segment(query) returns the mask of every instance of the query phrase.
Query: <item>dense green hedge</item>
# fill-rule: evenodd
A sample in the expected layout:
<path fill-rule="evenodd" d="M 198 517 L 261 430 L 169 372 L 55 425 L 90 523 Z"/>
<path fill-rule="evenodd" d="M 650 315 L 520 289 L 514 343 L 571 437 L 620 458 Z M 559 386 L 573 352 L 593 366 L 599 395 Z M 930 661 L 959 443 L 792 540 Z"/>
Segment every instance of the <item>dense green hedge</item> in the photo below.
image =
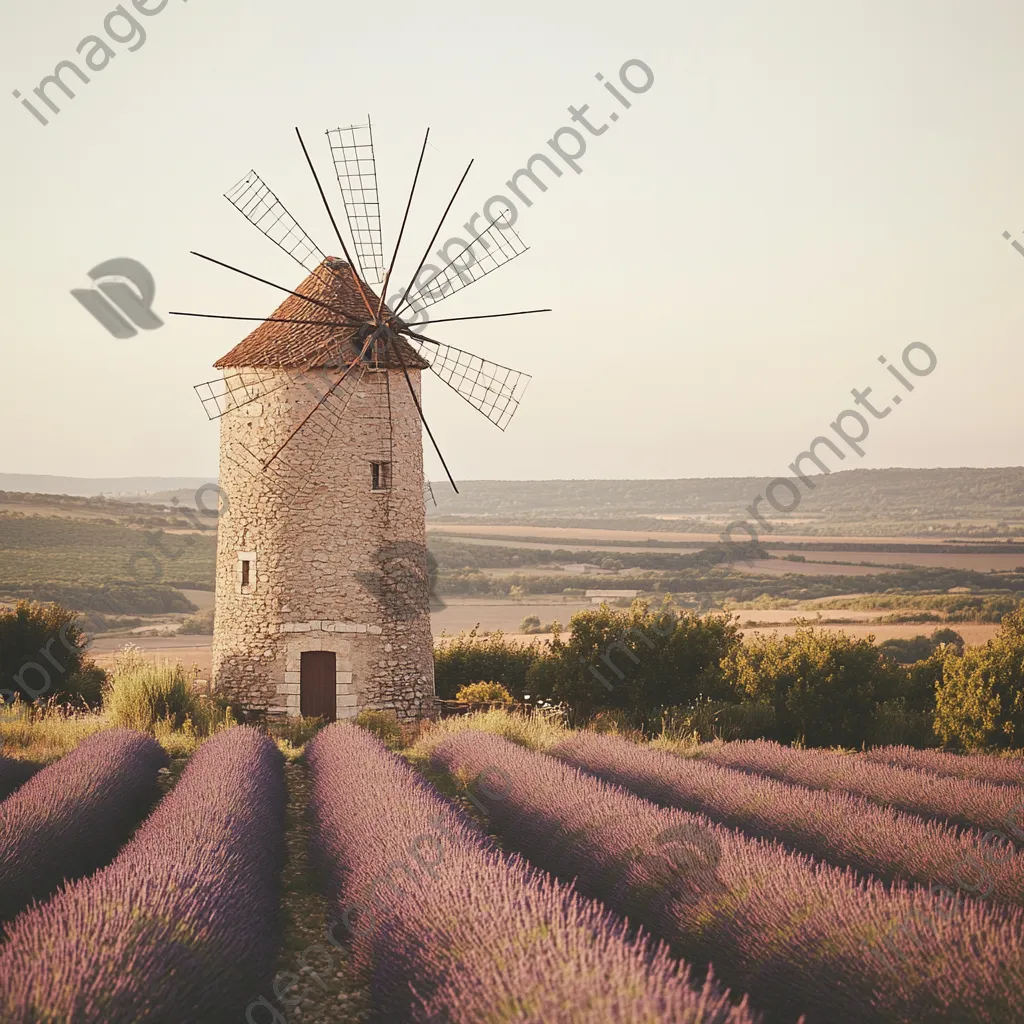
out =
<path fill-rule="evenodd" d="M 723 615 L 701 615 L 637 601 L 626 611 L 603 606 L 574 614 L 564 635 L 557 632 L 551 642 L 522 646 L 496 633 L 482 638 L 474 632 L 444 639 L 436 652 L 435 671 L 438 696 L 452 698 L 461 685 L 482 680 L 503 683 L 515 697 L 565 703 L 575 724 L 606 716 L 655 732 L 668 720 L 704 739 L 761 737 L 816 746 L 856 747 L 900 743 L 922 746 L 947 744 L 968 749 L 1024 747 L 1024 608 L 1007 615 L 997 637 L 982 648 L 965 648 L 959 635 L 947 628 L 902 644 L 876 646 L 870 638 L 856 639 L 840 631 L 808 627 L 791 636 L 759 635 L 744 642 L 735 621 Z M 925 656 L 909 665 L 896 659 L 914 649 Z"/>

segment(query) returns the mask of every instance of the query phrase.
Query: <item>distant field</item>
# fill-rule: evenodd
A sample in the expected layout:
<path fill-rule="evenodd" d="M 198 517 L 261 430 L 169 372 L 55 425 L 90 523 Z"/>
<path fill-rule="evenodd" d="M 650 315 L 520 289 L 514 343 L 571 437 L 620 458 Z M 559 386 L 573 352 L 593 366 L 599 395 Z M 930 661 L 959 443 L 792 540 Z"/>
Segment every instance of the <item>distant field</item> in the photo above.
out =
<path fill-rule="evenodd" d="M 770 556 L 753 562 L 713 563 L 693 557 L 702 549 L 719 544 L 719 534 L 707 515 L 717 514 L 740 484 L 735 481 L 562 482 L 472 485 L 464 507 L 472 511 L 463 522 L 428 520 L 428 541 L 437 565 L 436 591 L 448 605 L 436 615 L 435 632 L 473 628 L 517 630 L 524 615 L 564 621 L 587 600 L 563 597 L 565 590 L 639 589 L 657 601 L 670 592 L 681 605 L 705 607 L 722 601 L 766 604 L 830 599 L 846 594 L 881 597 L 895 590 L 899 601 L 885 610 L 934 611 L 928 600 L 944 600 L 949 615 L 991 621 L 1024 595 L 1024 542 L 1009 546 L 986 536 L 968 540 L 945 535 L 909 536 L 907 529 L 926 520 L 918 505 L 935 488 L 952 487 L 952 506 L 971 530 L 986 519 L 985 507 L 996 517 L 1022 503 L 1015 488 L 1024 470 L 904 476 L 900 472 L 855 478 L 867 489 L 861 505 L 877 504 L 880 518 L 864 533 L 768 535 L 761 539 Z M 215 529 L 196 532 L 178 508 L 115 499 L 0 493 L 0 602 L 29 598 L 60 602 L 92 616 L 87 627 L 95 633 L 175 625 L 193 605 L 204 611 L 212 606 L 216 543 Z M 575 522 L 542 526 L 539 516 L 580 509 Z M 505 502 L 507 521 L 472 522 L 474 513 L 494 519 L 493 509 Z M 550 502 L 535 508 L 539 522 L 521 521 L 532 499 Z M 135 582 L 112 602 L 109 581 Z M 599 516 L 621 514 L 622 527 L 602 528 Z M 893 517 L 893 534 L 880 536 L 881 523 Z M 701 527 L 697 501 L 710 501 Z M 743 617 L 771 621 L 759 609 Z M 807 515 L 808 526 L 829 521 Z M 685 504 L 673 512 L 672 494 Z M 899 636 L 907 626 L 884 627 Z M 853 473 L 843 485 L 852 494 Z"/>
<path fill-rule="evenodd" d="M 431 525 L 475 526 L 520 524 L 525 527 L 574 529 L 592 527 L 665 536 L 669 531 L 710 542 L 726 524 L 743 516 L 756 495 L 764 494 L 769 477 L 631 480 L 462 481 L 458 496 L 437 488 L 437 505 L 427 511 Z M 774 537 L 796 534 L 829 537 L 1024 537 L 1024 467 L 991 468 L 846 470 L 815 477 L 813 490 L 803 491 L 798 515 L 773 518 Z"/>
<path fill-rule="evenodd" d="M 500 539 L 504 542 L 517 538 L 548 541 L 556 546 L 562 546 L 559 541 L 590 543 L 605 541 L 636 544 L 646 541 L 673 542 L 689 548 L 720 542 L 720 533 L 694 533 L 617 529 L 605 529 L 590 527 L 559 527 L 516 525 L 477 525 L 428 522 L 428 531 L 466 538 Z M 815 544 L 836 542 L 874 544 L 886 540 L 885 536 L 801 535 L 785 535 L 785 541 L 795 543 L 806 542 Z M 949 544 L 949 537 L 893 535 L 895 540 L 917 544 Z M 736 530 L 735 541 L 740 544 L 749 539 L 746 533 Z"/>
<path fill-rule="evenodd" d="M 24 586 L 48 582 L 98 586 L 113 580 L 141 583 L 194 582 L 212 586 L 214 582 L 215 534 L 170 535 L 126 525 L 91 521 L 81 518 L 0 516 L 0 583 Z"/>
<path fill-rule="evenodd" d="M 821 562 L 836 561 L 855 562 L 864 561 L 879 565 L 909 564 L 923 566 L 937 566 L 986 572 L 992 571 L 1003 572 L 1012 571 L 1024 566 L 1024 553 L 1003 554 L 991 553 L 979 554 L 968 551 L 935 553 L 923 552 L 890 552 L 884 551 L 854 552 L 839 550 L 816 550 L 812 551 L 781 548 L 772 550 L 773 555 L 795 554 L 804 556 L 808 562 Z M 832 570 L 838 571 L 841 567 L 833 565 Z"/>
<path fill-rule="evenodd" d="M 809 576 L 844 576 L 875 575 L 881 571 L 877 567 L 841 564 L 823 564 L 808 557 L 805 562 L 797 562 L 780 559 L 753 559 L 750 564 L 740 561 L 725 564 L 731 569 L 737 572 L 754 574 L 781 575 L 796 573 Z"/>

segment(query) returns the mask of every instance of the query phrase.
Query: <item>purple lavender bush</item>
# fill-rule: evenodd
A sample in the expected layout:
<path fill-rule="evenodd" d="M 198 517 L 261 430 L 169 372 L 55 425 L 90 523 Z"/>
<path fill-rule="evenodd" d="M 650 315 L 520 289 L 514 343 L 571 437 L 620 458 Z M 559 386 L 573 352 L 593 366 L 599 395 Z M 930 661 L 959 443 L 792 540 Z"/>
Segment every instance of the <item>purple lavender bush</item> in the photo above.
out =
<path fill-rule="evenodd" d="M 515 856 L 504 854 L 465 816 L 366 731 L 338 722 L 319 733 L 306 751 L 312 774 L 312 852 L 335 918 L 329 931 L 339 945 L 350 937 L 354 962 L 369 982 L 377 1020 L 448 1024 L 483 1024 L 493 1022 L 543 1022 L 547 1024 L 749 1024 L 754 1020 L 745 1003 L 734 1007 L 710 975 L 698 989 L 689 984 L 689 969 L 671 961 L 664 946 L 629 932 L 626 923 Z M 492 795 L 501 779 L 495 779 L 481 788 Z"/>
<path fill-rule="evenodd" d="M 167 757 L 155 739 L 140 733 L 118 729 L 94 733 L 67 755 L 43 769 L 0 804 L 0 922 L 9 921 L 34 900 L 46 899 L 64 880 L 82 877 L 110 861 L 158 796 L 158 770 L 167 763 Z"/>
<path fill-rule="evenodd" d="M 965 779 L 991 784 L 1024 787 L 1024 759 L 1018 756 L 1008 757 L 980 754 L 961 755 L 935 750 L 920 750 L 907 746 L 889 746 L 874 748 L 856 756 L 869 762 L 925 772 L 941 776 Z"/>
<path fill-rule="evenodd" d="M 250 993 L 270 984 L 275 954 L 279 871 L 283 855 L 284 782 L 280 755 L 270 738 L 249 727 L 234 727 L 207 740 L 194 755 L 178 783 L 110 866 L 71 885 L 46 903 L 24 913 L 12 925 L 0 964 L 0 1018 L 7 1024 L 38 1022 L 129 1024 L 140 1021 L 216 1024 L 243 1019 Z"/>
<path fill-rule="evenodd" d="M 814 790 L 725 768 L 703 760 L 686 759 L 613 736 L 580 731 L 558 744 L 548 752 L 566 763 L 659 804 L 706 815 L 709 819 L 754 836 L 776 840 L 817 858 L 891 881 L 899 879 L 924 885 L 939 885 L 981 897 L 1024 906 L 1024 855 L 1005 840 L 987 844 L 975 831 L 962 831 L 841 792 Z"/>
<path fill-rule="evenodd" d="M 706 745 L 698 755 L 720 766 L 741 770 L 816 789 L 845 791 L 879 804 L 892 806 L 910 813 L 985 832 L 991 830 L 1007 834 L 1019 844 L 1024 843 L 1024 821 L 1021 817 L 1021 795 L 1006 787 L 950 777 L 931 776 L 918 772 L 862 760 L 854 756 L 819 750 L 800 750 L 763 740 Z"/>
<path fill-rule="evenodd" d="M 662 808 L 549 757 L 479 731 L 451 734 L 434 749 L 434 764 L 456 778 L 467 779 L 489 767 L 507 779 L 502 800 L 482 801 L 491 826 L 509 846 L 562 878 L 574 878 L 581 893 L 601 900 L 672 944 L 673 951 L 695 965 L 713 962 L 721 980 L 750 995 L 751 1004 L 773 1021 L 791 1022 L 804 1012 L 809 1024 L 855 1021 L 859 1024 L 982 1024 L 1024 1020 L 1024 913 L 1020 909 L 936 897 L 923 890 L 869 880 L 786 849 L 781 843 L 749 838 L 694 814 Z"/>

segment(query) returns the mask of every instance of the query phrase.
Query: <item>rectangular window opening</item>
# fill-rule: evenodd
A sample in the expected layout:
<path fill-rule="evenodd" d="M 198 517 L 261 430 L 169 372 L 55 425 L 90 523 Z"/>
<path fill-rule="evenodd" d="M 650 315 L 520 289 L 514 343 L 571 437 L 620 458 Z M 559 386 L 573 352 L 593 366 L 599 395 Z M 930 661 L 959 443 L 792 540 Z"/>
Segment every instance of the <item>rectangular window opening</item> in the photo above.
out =
<path fill-rule="evenodd" d="M 391 489 L 392 483 L 392 464 L 389 462 L 371 462 L 371 469 L 372 490 L 377 491 Z"/>
<path fill-rule="evenodd" d="M 242 568 L 241 575 L 241 584 L 244 588 L 250 586 L 250 560 L 243 560 L 241 564 Z"/>

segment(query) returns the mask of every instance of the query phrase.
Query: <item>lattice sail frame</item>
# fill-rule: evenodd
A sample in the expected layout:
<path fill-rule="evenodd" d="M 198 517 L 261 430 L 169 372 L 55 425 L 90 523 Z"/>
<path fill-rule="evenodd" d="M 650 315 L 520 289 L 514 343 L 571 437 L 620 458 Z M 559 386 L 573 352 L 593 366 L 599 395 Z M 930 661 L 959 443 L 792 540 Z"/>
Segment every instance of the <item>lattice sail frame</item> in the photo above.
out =
<path fill-rule="evenodd" d="M 288 382 L 280 374 L 253 369 L 227 374 L 222 377 L 193 386 L 210 420 L 215 420 L 234 410 L 261 399 L 284 386 Z"/>
<path fill-rule="evenodd" d="M 532 376 L 449 345 L 433 341 L 428 342 L 412 337 L 408 340 L 430 364 L 430 370 L 503 432 L 515 414 Z"/>
<path fill-rule="evenodd" d="M 315 272 L 327 257 L 290 213 L 276 195 L 254 170 L 250 170 L 239 182 L 225 193 L 225 198 L 252 224 L 296 262 L 310 273 Z"/>
<path fill-rule="evenodd" d="M 492 221 L 453 257 L 439 273 L 404 297 L 395 311 L 399 316 L 406 307 L 413 310 L 417 318 L 422 311 L 476 282 L 526 252 L 528 248 L 507 220 L 507 213 Z M 411 319 L 410 323 L 416 323 L 418 319 Z"/>
<path fill-rule="evenodd" d="M 385 273 L 379 197 L 371 124 L 368 117 L 367 124 L 329 130 L 327 134 L 357 261 L 364 280 L 372 285 L 382 283 Z"/>

